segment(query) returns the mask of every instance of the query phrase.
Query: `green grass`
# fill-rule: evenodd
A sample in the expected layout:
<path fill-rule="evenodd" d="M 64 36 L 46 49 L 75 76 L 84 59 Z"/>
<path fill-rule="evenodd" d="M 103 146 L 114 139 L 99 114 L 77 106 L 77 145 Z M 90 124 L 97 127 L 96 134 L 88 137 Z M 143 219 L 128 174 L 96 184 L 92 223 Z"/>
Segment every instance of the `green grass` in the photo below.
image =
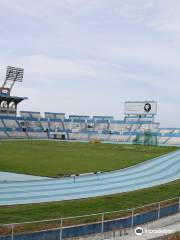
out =
<path fill-rule="evenodd" d="M 109 171 L 127 167 L 144 161 L 167 153 L 176 150 L 176 147 L 155 147 L 131 145 L 100 144 L 84 143 L 54 142 L 50 141 L 4 141 L 0 143 L 0 171 L 6 171 L 31 174 L 36 175 L 55 177 L 86 172 L 103 171 Z M 30 221 L 81 215 L 109 211 L 131 208 L 147 204 L 174 197 L 180 196 L 180 181 L 177 181 L 164 185 L 147 189 L 126 193 L 108 196 L 80 200 L 57 202 L 52 203 L 36 204 L 0 207 L 0 223 L 5 223 Z"/>
<path fill-rule="evenodd" d="M 6 223 L 19 222 L 39 220 L 72 216 L 82 215 L 107 211 L 111 211 L 124 209 L 135 208 L 135 207 L 160 201 L 167 199 L 176 197 L 180 196 L 180 180 L 168 184 L 155 187 L 151 188 L 132 192 L 101 197 L 87 199 L 81 200 L 67 201 L 41 204 L 21 205 L 5 207 L 0 207 L 0 223 Z"/>
<path fill-rule="evenodd" d="M 52 177 L 58 177 L 66 175 L 83 173 L 87 172 L 104 171 L 108 171 L 115 170 L 127 167 L 164 154 L 177 149 L 176 147 L 156 147 L 132 145 L 104 144 L 100 143 L 96 144 L 88 143 L 63 142 L 43 141 L 2 141 L 0 144 L 0 171 L 5 171 Z"/>

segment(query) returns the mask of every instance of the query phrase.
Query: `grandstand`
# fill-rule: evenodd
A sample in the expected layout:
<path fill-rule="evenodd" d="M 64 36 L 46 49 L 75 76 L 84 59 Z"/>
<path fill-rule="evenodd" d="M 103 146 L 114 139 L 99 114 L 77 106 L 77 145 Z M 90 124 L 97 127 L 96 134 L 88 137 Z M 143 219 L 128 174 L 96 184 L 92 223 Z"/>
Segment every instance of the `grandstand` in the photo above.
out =
<path fill-rule="evenodd" d="M 1 173 L 2 179 L 0 183 L 0 207 L 1 211 L 0 240 L 15 239 L 33 239 L 37 240 L 48 239 L 81 239 L 85 237 L 93 239 L 96 234 L 98 240 L 100 235 L 113 234 L 119 230 L 121 239 L 133 229 L 134 237 L 134 227 L 154 221 L 159 221 L 167 216 L 178 214 L 180 209 L 180 199 L 178 193 L 179 166 L 180 152 L 177 147 L 152 147 L 103 144 L 91 145 L 100 142 L 151 145 L 180 145 L 180 128 L 161 128 L 159 123 L 155 120 L 157 112 L 157 101 L 137 101 L 125 102 L 124 109 L 124 119 L 116 119 L 112 116 L 67 115 L 61 112 L 56 112 L 18 111 L 18 107 L 21 102 L 27 99 L 27 97 L 12 96 L 11 91 L 15 83 L 22 82 L 24 69 L 8 66 L 5 79 L 0 89 L 0 139 L 42 139 L 57 140 L 56 142 L 44 141 L 5 141 L 1 143 L 2 166 Z M 8 221 L 7 214 L 16 216 L 17 222 L 26 221 L 22 223 L 3 224 Z M 61 217 L 52 220 L 34 221 L 34 216 L 39 219 L 47 217 Z M 64 142 L 58 145 L 58 141 L 85 141 L 90 143 Z M 116 165 L 109 168 L 114 162 L 121 163 L 120 169 Z M 109 205 L 113 205 L 113 209 L 102 209 Z M 175 197 L 161 202 L 166 196 Z M 63 169 L 63 164 L 72 168 Z M 124 210 L 123 202 L 129 208 Z M 141 203 L 150 204 L 139 207 Z M 73 212 L 74 216 L 69 216 L 69 212 Z M 74 209 L 78 209 L 80 213 L 79 215 Z M 34 151 L 37 155 L 30 156 Z M 156 204 L 151 202 L 156 198 Z M 121 205 L 121 210 L 115 209 Z M 3 160 L 6 164 L 3 167 Z M 105 160 L 105 155 L 109 156 Z M 64 154 L 70 152 L 70 155 Z M 86 152 L 87 156 L 82 154 Z M 46 176 L 44 178 L 37 176 Z M 124 235 L 121 234 L 123 229 Z M 19 150 L 23 149 L 23 153 Z M 33 176 L 28 174 L 38 175 Z"/>
<path fill-rule="evenodd" d="M 22 97 L 11 96 L 11 90 L 16 82 L 22 82 L 23 76 L 23 68 L 7 67 L 6 77 L 0 89 L 0 138 L 5 139 L 53 139 L 66 140 L 89 141 L 95 140 L 125 143 L 129 143 L 153 145 L 159 144 L 176 145 L 180 145 L 180 129 L 176 128 L 161 128 L 159 123 L 155 121 L 155 116 L 157 112 L 157 103 L 154 101 L 130 102 L 125 102 L 125 116 L 123 120 L 117 120 L 112 116 L 102 116 L 70 115 L 68 117 L 63 113 L 46 112 L 42 115 L 40 112 L 28 111 L 20 111 L 18 116 L 17 108 L 18 104 L 28 98 Z"/>

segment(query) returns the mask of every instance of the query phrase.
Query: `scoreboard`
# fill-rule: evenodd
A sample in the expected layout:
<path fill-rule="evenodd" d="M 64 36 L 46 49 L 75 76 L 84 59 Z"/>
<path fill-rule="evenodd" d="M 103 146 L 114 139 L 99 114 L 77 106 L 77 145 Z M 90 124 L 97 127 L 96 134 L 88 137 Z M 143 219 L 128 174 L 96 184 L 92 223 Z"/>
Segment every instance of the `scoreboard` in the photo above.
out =
<path fill-rule="evenodd" d="M 157 102 L 155 101 L 127 101 L 126 103 L 125 101 L 124 110 L 124 114 L 127 115 L 156 115 L 157 113 Z"/>

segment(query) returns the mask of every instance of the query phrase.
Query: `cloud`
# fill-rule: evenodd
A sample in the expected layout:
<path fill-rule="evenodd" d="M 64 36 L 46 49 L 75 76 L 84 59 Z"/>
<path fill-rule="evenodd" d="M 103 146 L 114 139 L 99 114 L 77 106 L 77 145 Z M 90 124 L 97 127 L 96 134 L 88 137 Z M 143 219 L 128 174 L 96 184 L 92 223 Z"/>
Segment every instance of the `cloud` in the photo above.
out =
<path fill-rule="evenodd" d="M 179 126 L 180 111 L 178 107 L 180 82 L 179 57 L 180 51 L 179 36 L 180 24 L 180 2 L 176 0 L 111 0 L 60 0 L 41 0 L 37 1 L 9 0 L 0 0 L 0 21 L 4 23 L 0 25 L 1 33 L 0 44 L 1 50 L 0 65 L 5 67 L 0 69 L 2 76 L 6 65 L 16 65 L 25 68 L 24 83 L 15 87 L 14 94 L 29 96 L 29 100 L 21 104 L 21 108 L 42 111 L 63 111 L 68 113 L 114 115 L 118 118 L 123 117 L 123 101 L 128 100 L 136 100 L 153 99 L 159 101 L 159 118 L 163 126 L 170 125 Z M 177 110 L 175 119 L 173 109 Z"/>
<path fill-rule="evenodd" d="M 136 24 L 143 25 L 147 27 L 151 28 L 156 31 L 163 32 L 176 32 L 180 30 L 180 2 L 177 0 L 155 0 L 157 1 L 151 0 L 147 1 L 143 0 L 138 0 L 130 1 L 132 0 L 129 0 L 125 1 L 121 1 L 121 5 L 114 10 L 114 13 L 118 14 L 124 18 L 132 24 Z"/>

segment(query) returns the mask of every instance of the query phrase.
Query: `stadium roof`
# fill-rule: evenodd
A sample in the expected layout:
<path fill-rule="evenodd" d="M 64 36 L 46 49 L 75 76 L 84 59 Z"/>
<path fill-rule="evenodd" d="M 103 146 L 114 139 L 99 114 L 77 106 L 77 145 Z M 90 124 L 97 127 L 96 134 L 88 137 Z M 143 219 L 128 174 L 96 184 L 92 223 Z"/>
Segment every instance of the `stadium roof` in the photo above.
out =
<path fill-rule="evenodd" d="M 6 101 L 10 103 L 11 102 L 15 102 L 17 104 L 24 100 L 29 99 L 26 97 L 21 97 L 13 96 L 9 96 L 5 94 L 0 94 L 0 101 L 3 102 L 1 101 Z"/>

